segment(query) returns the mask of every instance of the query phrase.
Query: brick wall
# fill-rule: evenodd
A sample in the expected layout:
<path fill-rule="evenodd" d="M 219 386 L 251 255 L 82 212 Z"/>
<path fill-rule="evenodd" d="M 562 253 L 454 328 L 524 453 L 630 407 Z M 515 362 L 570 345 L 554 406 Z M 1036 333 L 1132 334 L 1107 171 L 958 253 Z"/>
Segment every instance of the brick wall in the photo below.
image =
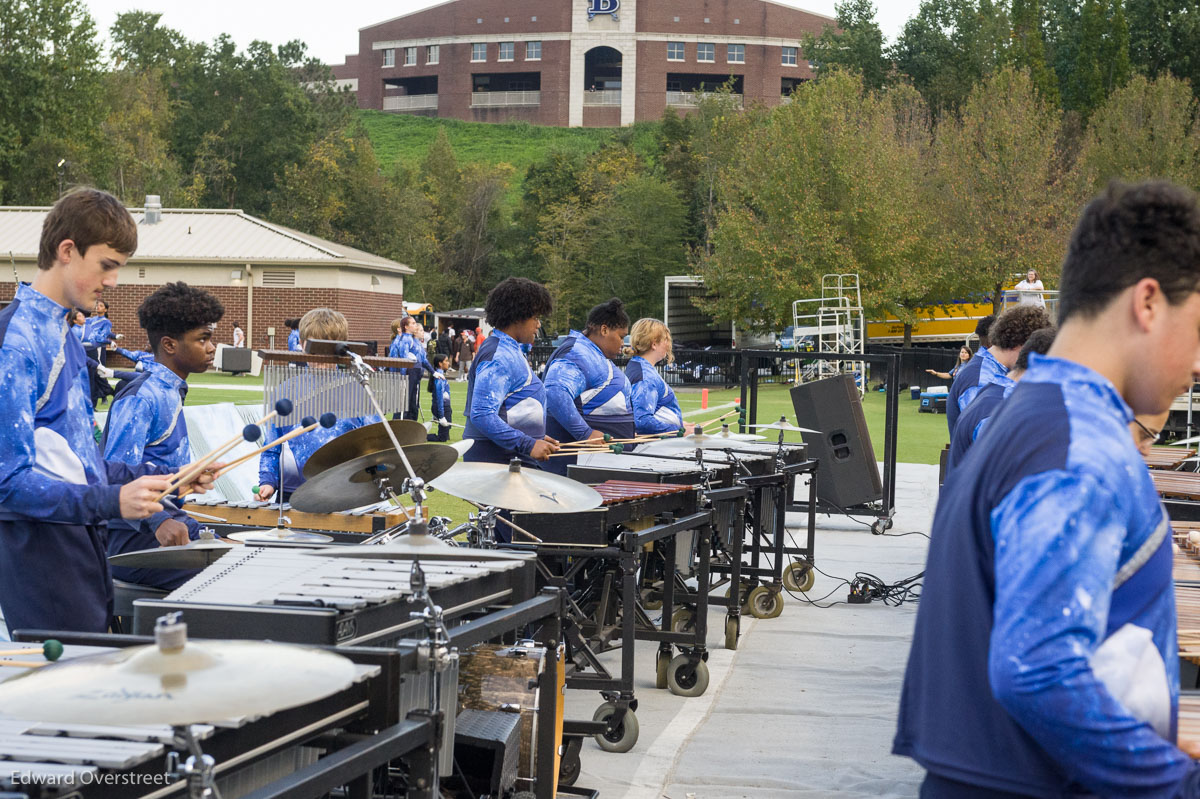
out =
<path fill-rule="evenodd" d="M 347 316 L 350 337 L 355 340 L 377 341 L 383 350 L 391 340 L 390 322 L 404 313 L 401 295 L 332 288 L 273 288 L 255 287 L 254 292 L 254 308 L 251 346 L 259 350 L 268 346 L 267 327 L 276 327 L 275 347 L 281 349 L 286 346 L 287 331 L 283 321 L 288 318 L 298 318 L 314 307 L 331 307 Z M 126 336 L 120 343 L 125 349 L 140 350 L 148 349 L 148 342 L 137 321 L 137 307 L 158 287 L 153 285 L 120 285 L 105 292 L 114 332 Z M 247 322 L 247 288 L 232 286 L 204 286 L 225 306 L 225 315 L 218 325 L 215 339 L 220 343 L 232 344 L 233 324 L 237 321 L 245 330 Z M 10 301 L 15 291 L 13 283 L 0 283 L 0 301 Z"/>

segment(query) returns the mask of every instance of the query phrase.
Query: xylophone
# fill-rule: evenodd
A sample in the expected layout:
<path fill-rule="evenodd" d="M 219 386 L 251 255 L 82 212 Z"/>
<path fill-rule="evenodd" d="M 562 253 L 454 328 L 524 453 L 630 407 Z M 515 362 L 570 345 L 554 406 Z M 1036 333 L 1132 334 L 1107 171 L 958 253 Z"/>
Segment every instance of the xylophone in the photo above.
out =
<path fill-rule="evenodd" d="M 157 617 L 172 611 L 183 611 L 191 633 L 197 637 L 275 640 L 285 642 L 334 645 L 386 646 L 421 633 L 421 622 L 409 617 L 424 606 L 415 602 L 409 580 L 412 563 L 408 560 L 365 560 L 321 557 L 287 546 L 248 546 L 236 547 L 163 599 L 142 599 L 135 601 L 134 631 L 149 633 Z M 498 605 L 511 605 L 534 596 L 534 563 L 529 560 L 465 562 L 439 562 L 433 558 L 421 561 L 433 600 L 444 609 L 448 623 Z"/>
<path fill-rule="evenodd" d="M 1196 449 L 1176 446 L 1152 446 L 1148 454 L 1143 457 L 1147 465 L 1150 469 L 1176 470 L 1180 468 L 1187 459 L 1196 455 Z"/>
<path fill-rule="evenodd" d="M 694 513 L 697 507 L 697 492 L 694 486 L 617 480 L 609 480 L 592 486 L 604 497 L 602 506 L 593 510 L 562 514 L 536 513 L 513 513 L 513 521 L 548 544 L 565 544 L 581 546 L 609 546 L 621 531 L 621 527 L 636 529 L 652 526 L 656 517 L 666 513 L 682 515 Z"/>
<path fill-rule="evenodd" d="M 626 479 L 649 483 L 669 483 L 685 485 L 699 485 L 707 483 L 709 487 L 725 487 L 734 483 L 734 469 L 732 464 L 706 464 L 702 467 L 695 463 L 672 459 L 608 452 L 581 453 L 575 463 L 568 466 L 568 476 L 577 481 L 592 484 L 600 483 L 610 479 Z"/>
<path fill-rule="evenodd" d="M 1172 522 L 1183 521 L 1200 521 L 1200 473 L 1169 471 L 1158 469 L 1151 469 L 1149 473 L 1155 487 L 1162 498 Z"/>

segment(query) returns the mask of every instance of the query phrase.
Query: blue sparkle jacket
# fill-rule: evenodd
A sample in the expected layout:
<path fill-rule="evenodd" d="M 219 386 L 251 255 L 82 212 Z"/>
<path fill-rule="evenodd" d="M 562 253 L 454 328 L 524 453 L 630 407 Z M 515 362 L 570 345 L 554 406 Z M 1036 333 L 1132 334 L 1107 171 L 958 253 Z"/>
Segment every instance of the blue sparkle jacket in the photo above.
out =
<path fill-rule="evenodd" d="M 298 330 L 291 330 L 288 335 L 287 344 L 287 349 L 290 351 L 295 351 L 297 352 L 304 351 L 300 344 L 300 335 Z"/>
<path fill-rule="evenodd" d="M 464 456 L 464 461 L 506 463 L 515 456 L 528 456 L 535 443 L 546 435 L 546 392 L 542 382 L 533 372 L 517 340 L 498 330 L 493 330 L 475 354 L 468 377 L 464 437 L 476 441 Z M 532 460 L 525 457 L 526 463 L 533 464 Z"/>
<path fill-rule="evenodd" d="M 994 414 L 1011 388 L 993 382 L 982 388 L 968 406 L 959 415 L 951 441 L 948 468 L 952 469 L 961 464 L 968 451 L 981 434 L 987 422 Z"/>
<path fill-rule="evenodd" d="M 94 316 L 85 319 L 82 341 L 86 345 L 104 347 L 109 341 L 112 331 L 112 322 L 105 316 Z"/>
<path fill-rule="evenodd" d="M 631 401 L 637 434 L 676 432 L 683 426 L 682 412 L 674 392 L 665 382 L 655 367 L 640 356 L 634 356 L 624 370 L 631 387 Z"/>
<path fill-rule="evenodd" d="M 572 330 L 566 341 L 555 350 L 546 366 L 545 380 L 547 399 L 547 429 L 550 436 L 561 441 L 585 440 L 595 430 L 611 434 L 617 438 L 630 438 L 635 432 L 629 382 L 623 371 L 604 355 L 597 345 L 580 332 Z"/>
<path fill-rule="evenodd" d="M 448 384 L 443 370 L 435 370 L 431 379 L 432 395 L 431 410 L 434 420 L 441 419 L 452 421 L 451 396 Z"/>
<path fill-rule="evenodd" d="M 175 472 L 190 462 L 190 450 L 186 420 L 182 411 L 187 392 L 187 383 L 164 365 L 154 362 L 144 372 L 124 387 L 114 399 L 108 416 L 102 441 L 105 459 L 135 466 L 144 463 L 156 464 L 163 472 Z M 153 533 L 163 521 L 173 518 L 187 524 L 193 538 L 197 537 L 200 525 L 184 512 L 164 510 L 138 522 L 117 519 L 109 520 L 110 535 L 109 554 L 154 547 L 158 545 Z"/>
<path fill-rule="evenodd" d="M 1170 739 L 1174 740 L 1178 693 L 1176 627 L 1168 520 L 1126 426 L 1133 414 L 1108 380 L 1077 363 L 1033 355 L 1029 369 L 989 424 L 972 452 L 946 482 L 938 503 L 914 636 L 903 687 L 894 753 L 910 756 L 936 775 L 987 788 L 1035 796 L 1200 797 L 1200 767 L 1142 720 L 1132 717 L 1093 674 L 1089 659 L 1104 640 L 1128 622 L 1148 631 L 1167 671 L 1162 693 L 1171 710 Z"/>
<path fill-rule="evenodd" d="M 141 474 L 157 473 L 156 469 L 130 470 L 125 464 L 104 462 L 96 445 L 84 351 L 78 338 L 68 334 L 67 309 L 28 286 L 21 285 L 13 302 L 0 313 L 0 519 L 32 519 L 70 524 L 97 524 L 119 515 L 119 486 Z"/>
<path fill-rule="evenodd" d="M 993 383 L 1009 386 L 1014 383 L 1007 377 L 1008 369 L 995 358 L 987 348 L 983 348 L 956 374 L 949 390 L 947 401 L 947 423 L 952 442 L 954 437 L 958 416 L 970 403 L 983 386 Z"/>
<path fill-rule="evenodd" d="M 427 359 L 424 346 L 410 333 L 403 333 L 394 339 L 389 348 L 388 357 L 410 359 L 415 361 L 417 366 L 408 370 L 408 374 L 420 376 L 422 368 L 432 373 L 433 369 Z"/>
<path fill-rule="evenodd" d="M 114 351 L 134 363 L 139 372 L 147 368 L 151 364 L 156 362 L 154 355 L 146 351 L 135 351 L 122 348 L 116 347 Z"/>

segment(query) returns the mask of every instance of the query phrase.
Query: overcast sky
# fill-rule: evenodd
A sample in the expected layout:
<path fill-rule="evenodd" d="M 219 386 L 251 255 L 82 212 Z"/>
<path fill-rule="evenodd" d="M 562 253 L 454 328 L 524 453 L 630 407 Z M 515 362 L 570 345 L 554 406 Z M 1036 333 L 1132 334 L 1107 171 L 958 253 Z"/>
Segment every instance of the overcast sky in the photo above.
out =
<path fill-rule="evenodd" d="M 296 39 L 304 40 L 310 53 L 327 63 L 341 63 L 345 55 L 357 51 L 359 28 L 437 4 L 436 0 L 344 0 L 333 5 L 289 0 L 209 0 L 203 3 L 174 0 L 84 0 L 104 38 L 118 13 L 131 10 L 155 11 L 163 13 L 162 24 L 180 31 L 191 40 L 210 41 L 221 33 L 229 33 L 241 48 L 256 38 L 277 44 Z M 919 0 L 876 0 L 877 16 L 885 36 L 892 42 L 919 5 Z M 835 0 L 779 0 L 784 4 L 833 16 Z"/>

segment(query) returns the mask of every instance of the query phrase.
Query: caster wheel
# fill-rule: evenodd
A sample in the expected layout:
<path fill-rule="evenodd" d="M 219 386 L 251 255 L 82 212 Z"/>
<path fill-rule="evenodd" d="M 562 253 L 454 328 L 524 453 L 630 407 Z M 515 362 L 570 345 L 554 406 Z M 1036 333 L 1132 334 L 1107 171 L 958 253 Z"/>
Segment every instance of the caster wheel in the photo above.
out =
<path fill-rule="evenodd" d="M 736 650 L 739 636 L 739 620 L 734 617 L 726 617 L 725 624 L 725 648 L 728 650 Z"/>
<path fill-rule="evenodd" d="M 671 662 L 668 672 L 668 686 L 671 692 L 677 696 L 694 697 L 702 695 L 708 687 L 709 681 L 709 672 L 706 662 L 698 661 L 692 666 L 687 655 L 677 655 Z"/>
<path fill-rule="evenodd" d="M 641 602 L 643 609 L 649 611 L 660 610 L 663 606 L 663 599 L 661 591 L 651 588 L 643 588 L 641 592 Z"/>
<path fill-rule="evenodd" d="M 668 675 L 669 671 L 669 666 L 672 661 L 670 653 L 659 651 L 656 656 L 656 688 L 663 689 L 669 687 Z"/>
<path fill-rule="evenodd" d="M 759 619 L 768 619 L 777 617 L 781 614 L 783 607 L 782 598 L 778 592 L 774 592 L 766 586 L 759 586 L 751 592 L 747 599 L 749 614 Z"/>
<path fill-rule="evenodd" d="M 574 736 L 566 739 L 564 750 L 560 763 L 558 785 L 564 787 L 574 785 L 581 772 L 581 764 L 580 753 L 582 746 L 582 737 Z"/>
<path fill-rule="evenodd" d="M 812 589 L 815 582 L 815 571 L 805 560 L 798 560 L 789 564 L 784 570 L 782 577 L 783 584 L 790 592 L 806 592 Z"/>
<path fill-rule="evenodd" d="M 671 627 L 672 632 L 689 632 L 693 630 L 695 625 L 695 615 L 693 610 L 687 607 L 678 609 L 672 614 Z"/>
<path fill-rule="evenodd" d="M 635 715 L 632 710 L 628 710 L 620 724 L 616 728 L 594 736 L 597 743 L 603 750 L 616 753 L 622 753 L 630 751 L 636 743 L 639 735 L 639 726 Z M 606 721 L 616 712 L 616 706 L 612 703 L 603 703 L 593 715 L 593 721 Z"/>

